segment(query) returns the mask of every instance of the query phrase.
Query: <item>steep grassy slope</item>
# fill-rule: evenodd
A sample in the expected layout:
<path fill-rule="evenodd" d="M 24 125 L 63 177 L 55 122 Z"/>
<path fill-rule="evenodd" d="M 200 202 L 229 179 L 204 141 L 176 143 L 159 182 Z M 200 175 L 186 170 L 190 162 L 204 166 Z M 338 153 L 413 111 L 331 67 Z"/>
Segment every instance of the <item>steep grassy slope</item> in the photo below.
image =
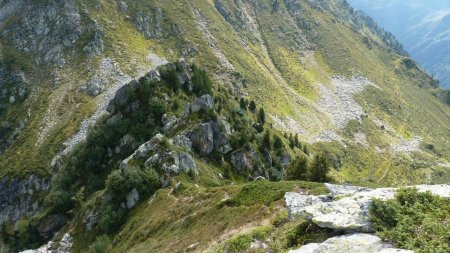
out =
<path fill-rule="evenodd" d="M 36 102 L 39 106 L 27 105 L 31 109 L 31 118 L 23 133 L 2 158 L 2 172 L 26 174 L 32 171 L 48 172 L 49 162 L 61 147 L 61 143 L 75 133 L 83 118 L 93 113 L 100 99 L 82 95 L 76 87 L 85 84 L 89 79 L 72 77 L 92 76 L 92 71 L 87 71 L 83 62 L 95 67 L 105 56 L 116 62 L 123 73 L 133 76 L 146 66 L 151 66 L 147 59 L 148 50 L 171 60 L 181 56 L 193 59 L 207 68 L 216 78 L 229 84 L 265 106 L 273 117 L 285 123 L 279 126 L 290 132 L 299 133 L 306 141 L 313 141 L 325 131 L 337 131 L 340 136 L 342 131 L 336 128 L 328 113 L 316 103 L 321 97 L 321 84 L 334 89 L 329 79 L 335 75 L 353 76 L 362 74 L 380 88 L 361 93 L 358 99 L 369 119 L 361 128 L 365 135 L 370 135 L 374 126 L 370 121 L 381 120 L 390 125 L 399 136 L 420 137 L 425 145 L 432 144 L 443 159 L 439 163 L 446 163 L 445 157 L 449 157 L 448 142 L 449 109 L 426 92 L 432 80 L 415 68 L 407 69 L 402 64 L 401 46 L 384 44 L 390 34 L 381 34 L 379 29 L 362 16 L 356 16 L 348 6 L 339 1 L 324 3 L 293 1 L 224 2 L 190 1 L 156 1 L 140 3 L 129 0 L 124 2 L 127 8 L 123 9 L 121 4 L 107 1 L 80 1 L 78 5 L 88 11 L 84 14 L 101 25 L 104 33 L 104 53 L 89 59 L 77 56 L 67 56 L 70 63 L 57 72 L 61 83 L 55 90 L 49 90 L 44 84 L 39 90 L 33 86 L 37 99 L 48 96 L 47 103 Z M 358 147 L 368 157 L 389 157 L 391 152 L 379 154 L 374 151 L 376 146 L 384 145 L 382 139 L 387 140 L 387 144 L 394 145 L 402 140 L 395 136 L 380 138 L 369 138 L 369 148 Z M 155 23 L 138 23 L 140 17 L 154 18 L 158 15 L 162 16 L 161 20 L 154 19 Z M 342 160 L 343 166 L 352 166 L 350 160 Z M 50 83 L 44 77 L 35 82 Z M 438 164 L 429 162 L 426 168 L 430 168 Z M 425 156 L 434 156 L 433 152 L 425 152 Z M 423 115 L 432 115 L 432 121 Z M 394 108 L 387 108 L 390 104 L 396 104 Z M 170 31 L 160 34 L 156 31 Z M 81 39 L 77 45 L 84 45 Z"/>

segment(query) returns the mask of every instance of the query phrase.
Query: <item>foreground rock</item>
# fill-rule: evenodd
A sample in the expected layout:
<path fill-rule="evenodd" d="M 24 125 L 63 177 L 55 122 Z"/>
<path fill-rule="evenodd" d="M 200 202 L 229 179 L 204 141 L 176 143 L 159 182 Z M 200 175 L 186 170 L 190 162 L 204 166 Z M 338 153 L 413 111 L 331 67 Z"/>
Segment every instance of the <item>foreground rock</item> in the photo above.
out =
<path fill-rule="evenodd" d="M 310 220 L 314 223 L 321 227 L 339 230 L 367 232 L 373 231 L 369 218 L 369 206 L 374 198 L 385 200 L 394 198 L 397 188 L 386 188 L 372 189 L 360 187 L 332 185 L 333 184 L 325 184 L 335 199 L 330 199 L 323 196 L 313 196 L 297 193 L 286 193 L 285 198 L 289 214 L 291 218 L 296 216 Z M 417 185 L 416 188 L 421 192 L 429 191 L 433 194 L 445 197 L 450 197 L 450 185 Z"/>
<path fill-rule="evenodd" d="M 346 235 L 334 237 L 331 238 L 322 243 L 314 243 L 308 244 L 296 250 L 292 250 L 287 253 L 350 253 L 354 252 L 363 253 L 395 253 L 413 253 L 413 251 L 392 248 L 392 246 L 386 243 L 382 242 L 380 238 L 374 235 L 368 234 L 357 233 L 357 234 Z"/>
<path fill-rule="evenodd" d="M 71 252 L 71 250 L 73 243 L 73 239 L 70 234 L 66 233 L 60 241 L 56 244 L 55 242 L 51 241 L 50 241 L 46 244 L 35 250 L 26 250 L 19 253 L 67 253 Z M 55 249 L 54 245 L 59 245 Z"/>
<path fill-rule="evenodd" d="M 353 234 L 333 237 L 322 243 L 314 243 L 308 244 L 296 250 L 289 251 L 289 253 L 358 253 L 362 252 L 366 253 L 389 253 L 393 252 L 408 253 L 412 253 L 413 251 L 397 249 L 392 248 L 389 244 L 382 242 L 380 238 L 372 234 L 364 234 L 374 232 L 372 225 L 369 219 L 369 207 L 374 199 L 388 200 L 394 198 L 398 188 L 382 188 L 374 189 L 352 186 L 325 184 L 331 195 L 314 196 L 300 193 L 288 192 L 284 195 L 290 219 L 297 217 L 309 220 L 321 227 L 328 228 Z M 415 188 L 420 192 L 430 192 L 435 195 L 443 197 L 450 197 L 450 185 L 416 185 Z"/>

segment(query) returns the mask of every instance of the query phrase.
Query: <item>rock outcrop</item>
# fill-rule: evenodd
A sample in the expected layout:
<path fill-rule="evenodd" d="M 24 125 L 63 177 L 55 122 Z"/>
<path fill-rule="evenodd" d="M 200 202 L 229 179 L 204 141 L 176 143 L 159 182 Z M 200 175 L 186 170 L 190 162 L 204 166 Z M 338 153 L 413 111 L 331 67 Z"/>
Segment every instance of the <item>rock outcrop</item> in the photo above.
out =
<path fill-rule="evenodd" d="M 71 235 L 67 233 L 66 233 L 61 240 L 56 243 L 57 242 L 50 241 L 46 244 L 35 250 L 26 250 L 19 253 L 70 253 L 73 243 L 73 239 Z M 52 246 L 56 245 L 60 245 L 56 247 L 56 249 Z"/>
<path fill-rule="evenodd" d="M 211 122 L 213 132 L 214 142 L 214 149 L 223 154 L 226 154 L 232 150 L 231 144 L 230 144 L 229 140 L 231 133 L 231 127 L 225 118 L 220 118 L 215 122 Z"/>
<path fill-rule="evenodd" d="M 207 94 L 200 97 L 199 97 L 192 102 L 187 104 L 184 108 L 184 111 L 182 116 L 185 117 L 193 113 L 197 112 L 201 110 L 213 109 L 215 104 L 212 96 L 208 94 Z"/>
<path fill-rule="evenodd" d="M 407 250 L 395 249 L 390 245 L 386 243 L 382 242 L 380 238 L 374 235 L 368 234 L 359 233 L 355 234 L 333 237 L 322 243 L 311 243 L 304 246 L 296 250 L 292 250 L 287 253 L 363 253 L 376 253 L 413 253 L 413 251 Z"/>
<path fill-rule="evenodd" d="M 285 194 L 285 198 L 288 211 L 290 218 L 300 217 L 311 221 L 317 225 L 324 228 L 330 228 L 335 230 L 353 234 L 330 238 L 326 241 L 320 244 L 316 243 L 308 244 L 297 250 L 291 251 L 289 253 L 356 252 L 413 252 L 404 250 L 394 249 L 388 244 L 381 242 L 381 239 L 374 235 L 364 233 L 370 233 L 374 232 L 371 222 L 369 220 L 369 208 L 373 199 L 389 200 L 395 197 L 397 188 L 383 188 L 373 189 L 361 187 L 340 185 L 326 184 L 331 195 L 316 196 L 299 193 L 289 192 Z M 450 197 L 450 185 L 418 185 L 414 187 L 420 192 L 431 192 L 432 194 L 444 197 Z"/>
<path fill-rule="evenodd" d="M 143 144 L 130 156 L 122 161 L 120 167 L 124 170 L 132 160 L 138 160 L 145 161 L 144 166 L 156 166 L 160 167 L 169 175 L 176 175 L 182 172 L 191 173 L 195 175 L 199 174 L 194 158 L 188 153 L 191 150 L 186 150 L 187 152 L 178 150 L 176 151 L 166 145 L 177 145 L 174 143 L 182 142 L 178 147 L 183 148 L 181 145 L 189 145 L 189 139 L 183 135 L 178 136 L 173 140 L 167 140 L 165 136 L 161 134 L 157 134 L 149 141 Z"/>
<path fill-rule="evenodd" d="M 212 128 L 210 123 L 205 123 L 200 125 L 194 129 L 190 138 L 193 144 L 193 147 L 197 149 L 199 153 L 206 156 L 210 154 L 213 150 L 214 146 L 214 137 Z"/>
<path fill-rule="evenodd" d="M 146 10 L 142 9 L 138 12 L 131 18 L 138 31 L 143 34 L 146 38 L 150 39 L 154 39 L 158 40 L 166 38 L 179 34 L 179 29 L 176 25 L 172 24 L 161 9 L 157 8 L 153 10 Z M 127 9 L 126 7 L 121 9 Z"/>
<path fill-rule="evenodd" d="M 232 165 L 236 168 L 238 172 L 242 172 L 246 170 L 251 171 L 259 159 L 258 155 L 255 150 L 251 149 L 247 150 L 240 150 L 236 151 L 231 154 L 231 161 Z"/>
<path fill-rule="evenodd" d="M 370 204 L 374 198 L 385 200 L 394 198 L 397 188 L 384 188 L 372 189 L 360 187 L 326 184 L 334 199 L 329 199 L 324 196 L 317 197 L 298 193 L 286 193 L 285 197 L 290 217 L 298 216 L 304 218 L 309 219 L 319 226 L 339 230 L 367 232 L 374 232 L 368 217 Z M 417 185 L 416 188 L 421 192 L 429 191 L 433 194 L 445 197 L 450 197 L 450 185 Z"/>
<path fill-rule="evenodd" d="M 83 20 L 82 13 L 76 1 L 72 0 L 52 1 L 45 4 L 36 4 L 32 1 L 26 0 L 19 0 L 17 1 L 7 1 L 3 3 L 0 12 L 0 23 L 8 20 L 2 30 L 0 36 L 12 45 L 23 52 L 36 54 L 35 63 L 49 65 L 64 65 L 67 60 L 67 52 L 74 49 L 83 35 L 87 36 L 91 35 L 93 41 L 87 41 L 84 46 L 86 54 L 94 54 L 103 49 L 102 34 L 102 29 L 97 26 L 93 20 Z M 93 24 L 93 29 L 87 29 L 82 23 Z"/>
<path fill-rule="evenodd" d="M 40 223 L 38 227 L 38 231 L 41 237 L 47 240 L 52 236 L 67 223 L 68 219 L 66 216 L 59 214 L 54 214 L 47 217 L 40 221 Z"/>
<path fill-rule="evenodd" d="M 0 224 L 6 221 L 15 222 L 23 217 L 35 214 L 40 209 L 40 203 L 35 198 L 38 194 L 46 191 L 49 189 L 50 183 L 48 179 L 40 178 L 34 175 L 31 175 L 27 178 L 23 179 L 15 178 L 11 180 L 7 177 L 0 179 Z"/>
<path fill-rule="evenodd" d="M 134 189 L 133 187 L 132 191 L 129 192 L 126 197 L 126 207 L 129 209 L 133 208 L 139 200 L 139 194 L 135 187 Z"/>

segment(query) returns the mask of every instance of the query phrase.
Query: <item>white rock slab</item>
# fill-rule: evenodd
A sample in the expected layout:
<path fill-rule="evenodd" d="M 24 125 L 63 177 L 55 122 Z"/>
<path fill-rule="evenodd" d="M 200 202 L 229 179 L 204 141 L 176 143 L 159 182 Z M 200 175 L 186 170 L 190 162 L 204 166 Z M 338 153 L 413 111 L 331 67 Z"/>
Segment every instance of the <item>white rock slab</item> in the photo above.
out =
<path fill-rule="evenodd" d="M 296 250 L 292 250 L 287 253 L 395 253 L 415 253 L 409 250 L 395 249 L 391 245 L 384 242 L 377 236 L 375 235 L 359 233 L 354 234 L 346 235 L 341 236 L 333 237 L 329 239 L 322 243 L 314 243 L 308 244 Z"/>
<path fill-rule="evenodd" d="M 330 228 L 338 230 L 346 230 L 362 232 L 373 232 L 371 224 L 369 220 L 369 207 L 373 199 L 379 199 L 386 200 L 394 198 L 397 188 L 383 188 L 373 189 L 358 187 L 326 184 L 331 193 L 335 198 L 331 200 L 323 196 L 313 196 L 296 193 L 286 193 L 285 198 L 288 211 L 291 218 L 295 216 L 309 220 L 321 227 Z M 450 185 L 418 185 L 414 187 L 421 192 L 429 191 L 433 194 L 444 197 L 450 197 Z"/>

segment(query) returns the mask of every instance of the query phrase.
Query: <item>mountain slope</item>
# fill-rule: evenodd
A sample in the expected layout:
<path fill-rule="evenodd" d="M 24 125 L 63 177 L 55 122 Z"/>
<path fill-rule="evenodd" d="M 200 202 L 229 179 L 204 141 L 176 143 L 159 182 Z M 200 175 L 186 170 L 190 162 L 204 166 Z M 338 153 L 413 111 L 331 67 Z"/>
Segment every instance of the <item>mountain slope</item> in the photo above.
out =
<path fill-rule="evenodd" d="M 268 1 L 135 1 L 68 0 L 55 2 L 2 1 L 0 15 L 2 55 L 2 96 L 0 186 L 1 221 L 5 225 L 3 236 L 17 249 L 33 246 L 49 239 L 58 230 L 73 233 L 75 252 L 85 252 L 96 236 L 106 233 L 122 243 L 114 251 L 143 251 L 149 247 L 158 252 L 181 251 L 195 242 L 185 237 L 197 232 L 195 238 L 202 237 L 213 217 L 219 213 L 227 220 L 198 246 L 201 251 L 245 228 L 245 223 L 256 224 L 273 217 L 280 206 L 280 193 L 297 188 L 321 191 L 321 184 L 275 182 L 255 189 L 256 194 L 263 192 L 272 197 L 254 202 L 220 203 L 221 196 L 251 198 L 248 182 L 260 176 L 276 181 L 286 179 L 290 161 L 297 156 L 311 162 L 325 153 L 333 168 L 328 175 L 333 181 L 369 185 L 402 185 L 416 183 L 448 182 L 450 157 L 450 107 L 437 98 L 445 93 L 437 88 L 433 79 L 421 70 L 389 32 L 385 32 L 370 19 L 354 11 L 343 1 Z M 165 140 L 175 141 L 180 134 L 192 141 L 220 122 L 222 116 L 232 135 L 222 138 L 230 143 L 232 149 L 222 155 L 210 151 L 211 139 L 198 141 L 192 153 Z M 157 218 L 136 228 L 149 215 L 164 214 L 165 209 L 151 205 L 152 201 L 169 204 L 179 215 Z M 197 167 L 199 174 L 190 170 L 175 172 L 173 152 L 192 155 L 183 166 Z M 155 168 L 162 179 L 160 187 L 143 164 L 155 154 L 164 158 Z M 130 155 L 140 152 L 139 145 L 154 142 L 158 132 L 164 135 L 157 151 L 151 150 L 139 159 Z M 110 176 L 122 181 L 118 171 L 129 171 L 132 184 L 116 188 L 107 186 Z M 261 123 L 282 148 L 266 153 Z M 265 111 L 265 121 L 255 112 L 240 110 L 252 100 Z M 190 81 L 211 85 L 205 92 L 196 93 L 193 87 L 177 87 Z M 210 106 L 206 110 L 190 115 L 189 103 Z M 199 220 L 192 221 L 198 201 L 206 201 Z M 176 238 L 181 244 L 155 239 L 160 228 L 168 238 Z M 165 132 L 165 125 L 174 123 L 172 116 L 179 120 L 174 131 Z M 168 114 L 165 118 L 151 108 L 164 108 Z M 22 245 L 13 238 L 29 238 Z M 223 150 L 213 142 L 213 151 Z M 124 208 L 130 198 L 133 208 Z M 25 235 L 37 235 L 36 228 L 41 232 L 38 238 Z M 88 127 L 96 122 L 96 126 L 88 133 Z M 198 230 L 188 230 L 192 222 Z M 212 136 L 222 133 L 216 127 Z M 297 134 L 300 140 L 296 144 L 293 138 Z M 261 209 L 261 215 L 249 215 Z M 312 179 L 303 173 L 301 179 Z M 162 65 L 157 72 L 150 70 Z"/>
<path fill-rule="evenodd" d="M 361 10 L 373 17 L 384 27 L 388 30 L 392 31 L 405 47 L 424 68 L 436 77 L 444 88 L 448 88 L 450 81 L 449 77 L 450 69 L 449 49 L 448 47 L 450 27 L 449 21 L 450 19 L 450 5 L 448 1 L 436 0 L 425 3 L 421 1 L 378 1 L 350 0 L 349 3 L 356 8 Z"/>

